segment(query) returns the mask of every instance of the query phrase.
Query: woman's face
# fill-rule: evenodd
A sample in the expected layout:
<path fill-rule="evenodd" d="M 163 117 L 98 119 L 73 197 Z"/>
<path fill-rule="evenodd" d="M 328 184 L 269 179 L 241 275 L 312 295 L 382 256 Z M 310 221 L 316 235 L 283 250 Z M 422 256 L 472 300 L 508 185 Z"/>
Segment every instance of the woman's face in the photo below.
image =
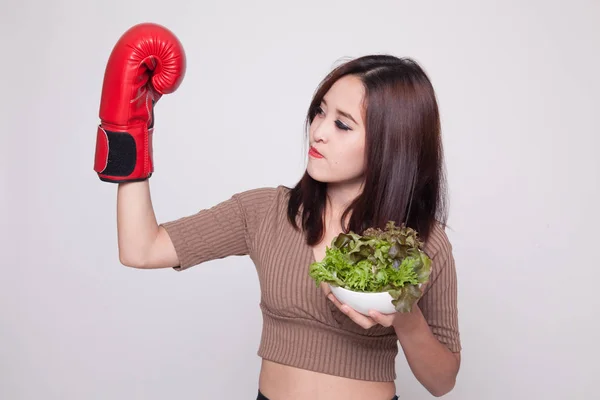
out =
<path fill-rule="evenodd" d="M 310 145 L 307 172 L 314 179 L 321 182 L 340 184 L 361 184 L 364 178 L 365 162 L 365 130 L 363 118 L 363 101 L 365 93 L 363 84 L 360 79 L 354 76 L 348 75 L 339 79 L 325 95 L 309 128 Z"/>

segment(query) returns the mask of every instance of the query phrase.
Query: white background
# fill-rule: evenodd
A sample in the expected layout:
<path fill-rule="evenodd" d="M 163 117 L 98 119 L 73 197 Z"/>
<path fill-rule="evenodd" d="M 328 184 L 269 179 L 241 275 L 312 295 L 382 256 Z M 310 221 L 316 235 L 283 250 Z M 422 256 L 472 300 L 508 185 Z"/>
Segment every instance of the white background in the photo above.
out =
<path fill-rule="evenodd" d="M 339 59 L 378 52 L 412 57 L 422 64 L 433 81 L 440 103 L 451 196 L 450 236 L 457 261 L 463 362 L 456 387 L 448 399 L 589 399 L 598 394 L 592 380 L 599 374 L 598 225 L 599 171 L 600 1 L 585 1 L 305 1 L 301 2 L 129 1 L 41 1 L 3 0 L 0 13 L 1 73 L 2 268 L 0 278 L 0 399 L 254 399 L 260 360 L 256 355 L 261 328 L 258 281 L 250 258 L 238 257 L 210 262 L 179 274 L 171 270 L 141 271 L 119 265 L 116 237 L 116 185 L 100 182 L 92 168 L 102 80 L 107 58 L 118 37 L 132 25 L 146 21 L 161 23 L 175 32 L 186 48 L 188 71 L 179 91 L 160 100 L 156 108 L 155 153 L 156 174 L 150 179 L 154 208 L 160 222 L 191 214 L 249 188 L 295 184 L 304 169 L 303 120 L 311 97 L 318 83 Z M 403 399 L 425 399 L 430 397 L 413 377 L 401 352 L 397 360 L 398 392 Z"/>

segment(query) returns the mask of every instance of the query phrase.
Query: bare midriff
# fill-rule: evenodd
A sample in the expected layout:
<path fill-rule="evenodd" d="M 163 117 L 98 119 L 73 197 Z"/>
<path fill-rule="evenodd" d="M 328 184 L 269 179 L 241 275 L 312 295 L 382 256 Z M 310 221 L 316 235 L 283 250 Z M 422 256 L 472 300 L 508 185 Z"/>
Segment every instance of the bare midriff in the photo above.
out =
<path fill-rule="evenodd" d="M 284 399 L 289 400 L 323 399 L 332 400 L 391 400 L 396 392 L 395 382 L 378 382 L 352 379 L 315 372 L 277 363 L 263 359 L 259 379 L 259 390 L 270 400 Z"/>

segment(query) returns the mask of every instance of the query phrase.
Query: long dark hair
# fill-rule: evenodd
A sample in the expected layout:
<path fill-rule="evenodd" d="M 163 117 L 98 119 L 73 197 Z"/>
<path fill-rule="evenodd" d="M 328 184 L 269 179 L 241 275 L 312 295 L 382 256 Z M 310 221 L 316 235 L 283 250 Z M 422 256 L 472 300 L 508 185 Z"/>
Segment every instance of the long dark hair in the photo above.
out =
<path fill-rule="evenodd" d="M 433 87 L 428 77 L 418 63 L 409 58 L 399 58 L 388 55 L 371 55 L 358 58 L 338 66 L 325 77 L 318 87 L 310 104 L 306 120 L 307 131 L 315 116 L 324 96 L 337 80 L 346 75 L 356 76 L 362 80 L 365 88 L 364 108 L 366 137 L 365 141 L 366 163 L 364 191 L 347 207 L 342 217 L 343 222 L 351 211 L 347 226 L 341 225 L 344 232 L 354 231 L 360 235 L 368 226 L 383 229 L 388 221 L 394 221 L 397 226 L 404 224 L 418 231 L 420 239 L 426 241 L 435 221 L 445 225 L 447 220 L 446 189 L 439 111 Z M 323 217 L 326 205 L 327 184 L 315 180 L 305 172 L 300 181 L 290 191 L 287 211 L 288 219 L 295 228 L 299 228 L 296 219 L 300 211 L 307 244 L 314 245 L 322 240 L 324 233 Z"/>

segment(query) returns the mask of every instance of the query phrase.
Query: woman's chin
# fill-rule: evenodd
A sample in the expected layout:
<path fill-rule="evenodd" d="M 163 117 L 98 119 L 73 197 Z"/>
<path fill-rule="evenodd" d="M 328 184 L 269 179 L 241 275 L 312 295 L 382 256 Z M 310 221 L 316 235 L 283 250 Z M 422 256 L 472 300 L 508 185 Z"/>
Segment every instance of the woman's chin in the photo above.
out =
<path fill-rule="evenodd" d="M 306 171 L 309 176 L 313 179 L 318 182 L 325 183 L 327 183 L 332 182 L 331 181 L 327 175 L 328 174 L 323 174 L 323 173 L 314 169 L 309 166 Z"/>

